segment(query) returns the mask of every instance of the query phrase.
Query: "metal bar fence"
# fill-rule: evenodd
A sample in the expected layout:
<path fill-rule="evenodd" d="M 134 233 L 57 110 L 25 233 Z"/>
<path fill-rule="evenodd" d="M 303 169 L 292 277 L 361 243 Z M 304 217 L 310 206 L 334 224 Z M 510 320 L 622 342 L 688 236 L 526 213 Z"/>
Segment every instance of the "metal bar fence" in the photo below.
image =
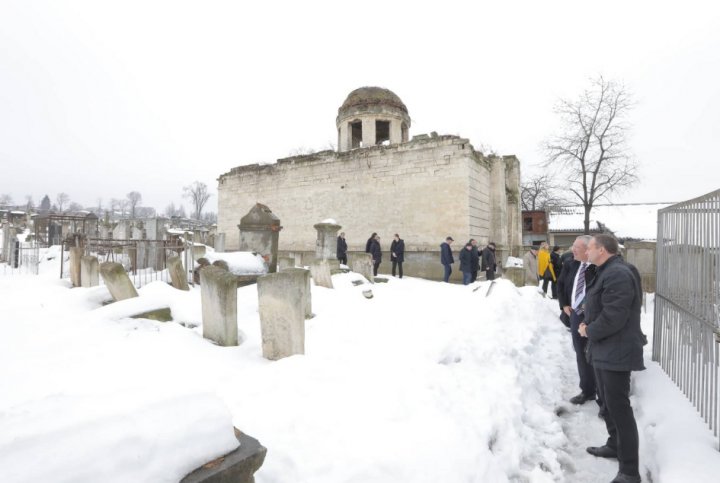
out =
<path fill-rule="evenodd" d="M 25 274 L 38 275 L 39 271 L 39 264 L 40 254 L 39 256 L 40 245 L 36 242 L 25 242 L 13 241 L 12 246 L 8 248 L 8 259 L 2 261 L 5 263 L 0 263 L 0 269 L 3 275 L 8 275 Z"/>
<path fill-rule="evenodd" d="M 720 430 L 720 383 L 719 379 L 720 359 L 720 189 L 698 198 L 673 205 L 658 211 L 657 264 L 657 285 L 654 320 L 653 360 L 657 362 L 696 407 L 717 437 Z"/>

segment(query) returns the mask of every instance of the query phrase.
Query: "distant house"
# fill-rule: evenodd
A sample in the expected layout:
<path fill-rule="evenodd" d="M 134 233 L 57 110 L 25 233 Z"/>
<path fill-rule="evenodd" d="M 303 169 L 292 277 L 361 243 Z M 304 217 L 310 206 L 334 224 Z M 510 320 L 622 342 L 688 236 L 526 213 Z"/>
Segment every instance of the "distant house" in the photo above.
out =
<path fill-rule="evenodd" d="M 617 204 L 597 205 L 592 208 L 590 215 L 590 234 L 601 233 L 611 233 L 621 241 L 655 241 L 657 236 L 657 211 L 673 203 L 647 203 L 645 204 Z M 550 244 L 565 247 L 571 246 L 575 238 L 584 233 L 584 208 L 580 206 L 569 206 L 552 208 L 547 213 L 548 231 L 548 240 Z"/>
<path fill-rule="evenodd" d="M 522 228 L 523 246 L 537 246 L 548 239 L 547 221 L 546 210 L 523 210 L 521 215 L 522 217 Z"/>

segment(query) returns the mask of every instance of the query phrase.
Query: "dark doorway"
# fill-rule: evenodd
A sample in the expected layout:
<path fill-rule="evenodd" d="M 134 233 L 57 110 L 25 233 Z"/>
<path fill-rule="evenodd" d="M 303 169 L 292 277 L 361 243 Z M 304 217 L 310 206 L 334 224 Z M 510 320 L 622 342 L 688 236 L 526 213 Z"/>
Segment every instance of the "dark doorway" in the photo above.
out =
<path fill-rule="evenodd" d="M 389 143 L 390 139 L 390 121 L 384 121 L 376 120 L 376 146 L 385 143 Z"/>
<path fill-rule="evenodd" d="M 351 146 L 351 148 L 357 148 L 362 147 L 362 138 L 363 140 L 362 131 L 362 122 L 360 121 L 350 122 Z"/>

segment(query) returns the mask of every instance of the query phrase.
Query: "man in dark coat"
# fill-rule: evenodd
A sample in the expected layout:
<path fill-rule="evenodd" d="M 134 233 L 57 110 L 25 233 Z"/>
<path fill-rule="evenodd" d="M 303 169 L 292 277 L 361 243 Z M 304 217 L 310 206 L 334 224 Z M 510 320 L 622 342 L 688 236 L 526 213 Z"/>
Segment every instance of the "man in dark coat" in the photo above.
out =
<path fill-rule="evenodd" d="M 337 258 L 341 264 L 347 265 L 347 243 L 345 239 L 345 233 L 341 232 L 337 239 Z"/>
<path fill-rule="evenodd" d="M 553 269 L 556 276 L 556 280 L 551 282 L 551 292 L 553 300 L 558 298 L 557 289 L 557 280 L 560 276 L 562 267 L 561 257 L 559 252 L 561 247 L 555 245 L 550 253 L 551 263 L 553 265 Z"/>
<path fill-rule="evenodd" d="M 585 315 L 582 304 L 586 295 L 586 288 L 594 276 L 596 267 L 588 262 L 587 255 L 587 246 L 592 236 L 584 235 L 576 238 L 572 246 L 573 259 L 566 262 L 558 278 L 558 295 L 562 312 L 568 321 L 571 334 L 573 347 L 576 354 L 576 363 L 578 371 L 581 393 L 569 399 L 571 403 L 580 405 L 587 401 L 596 399 L 596 388 L 594 368 L 586 359 L 585 350 L 587 343 L 587 338 L 581 336 L 578 331 L 580 323 L 584 321 Z"/>
<path fill-rule="evenodd" d="M 377 276 L 379 267 L 381 263 L 382 259 L 382 254 L 380 244 L 380 238 L 376 233 L 373 238 L 370 242 L 370 253 L 372 257 L 373 261 L 373 272 L 375 276 Z"/>
<path fill-rule="evenodd" d="M 377 235 L 376 231 L 375 233 L 374 231 L 368 240 L 367 240 L 365 249 L 365 253 L 371 253 L 370 249 L 373 241 Z"/>
<path fill-rule="evenodd" d="M 640 316 L 642 300 L 642 291 L 638 280 L 629 265 L 618 257 L 618 241 L 610 235 L 601 234 L 596 236 L 588 243 L 588 260 L 598 267 L 595 278 L 588 284 L 585 306 L 586 319 L 579 327 L 579 333 L 589 339 L 588 349 L 590 360 L 594 367 L 598 393 L 603 402 L 601 412 L 604 418 L 609 436 L 605 445 L 597 447 L 588 447 L 587 451 L 594 456 L 616 458 L 619 462 L 619 471 L 612 483 L 639 483 L 638 430 L 629 398 L 631 371 L 643 370 L 643 347 L 645 339 L 640 326 Z"/>
<path fill-rule="evenodd" d="M 392 272 L 393 278 L 396 274 L 396 266 L 399 270 L 399 278 L 402 279 L 403 275 L 403 270 L 402 265 L 404 261 L 404 240 L 401 239 L 396 232 L 390 249 L 391 253 L 392 268 Z"/>
<path fill-rule="evenodd" d="M 496 261 L 495 251 L 496 247 L 494 242 L 490 242 L 485 249 L 482 250 L 482 268 L 486 273 L 486 280 L 494 280 L 497 266 Z"/>
<path fill-rule="evenodd" d="M 481 253 L 478 248 L 478 242 L 474 239 L 470 239 L 469 241 L 472 245 L 472 265 L 471 282 L 476 282 L 478 273 L 480 266 L 480 261 Z"/>
<path fill-rule="evenodd" d="M 452 237 L 448 236 L 445 241 L 440 245 L 441 251 L 441 263 L 444 268 L 444 282 L 449 282 L 449 279 L 452 272 L 452 268 L 451 266 L 454 262 L 454 260 L 450 246 L 450 245 L 454 240 Z"/>
<path fill-rule="evenodd" d="M 459 253 L 460 269 L 463 275 L 463 285 L 467 285 L 471 283 L 472 269 L 472 245 L 469 241 Z"/>

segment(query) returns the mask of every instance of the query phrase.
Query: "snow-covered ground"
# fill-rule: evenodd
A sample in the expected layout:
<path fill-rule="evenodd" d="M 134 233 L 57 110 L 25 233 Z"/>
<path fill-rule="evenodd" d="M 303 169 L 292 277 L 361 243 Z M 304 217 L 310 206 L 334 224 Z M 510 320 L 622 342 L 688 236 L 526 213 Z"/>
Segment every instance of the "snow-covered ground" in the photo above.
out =
<path fill-rule="evenodd" d="M 497 282 L 487 296 L 489 282 L 460 286 L 409 278 L 372 285 L 373 299 L 361 296 L 368 285 L 352 286 L 357 274 L 333 275 L 334 290 L 312 287 L 313 318 L 306 322 L 306 354 L 273 362 L 262 359 L 256 286 L 238 289 L 238 325 L 245 343 L 236 348 L 217 347 L 202 338 L 200 291 L 180 292 L 159 281 L 148 284 L 138 292 L 150 305 L 169 304 L 177 324 L 124 318 L 118 305 L 101 306 L 110 296 L 104 287 L 70 289 L 69 281 L 57 279 L 59 258 L 42 262 L 39 275 L 0 275 L 0 482 L 172 482 L 206 461 L 234 449 L 233 424 L 269 448 L 264 465 L 255 476 L 258 483 L 303 482 L 609 482 L 617 471 L 617 461 L 597 459 L 585 453 L 585 446 L 602 444 L 607 436 L 594 404 L 575 407 L 565 401 L 579 391 L 570 335 L 558 319 L 556 302 L 542 297 L 534 287 L 517 289 L 504 279 Z M 647 345 L 646 370 L 633 376 L 633 402 L 640 432 L 642 472 L 647 482 L 716 482 L 720 473 L 719 443 L 684 396 L 650 358 Z M 651 337 L 652 297 L 643 318 L 645 332 Z"/>

